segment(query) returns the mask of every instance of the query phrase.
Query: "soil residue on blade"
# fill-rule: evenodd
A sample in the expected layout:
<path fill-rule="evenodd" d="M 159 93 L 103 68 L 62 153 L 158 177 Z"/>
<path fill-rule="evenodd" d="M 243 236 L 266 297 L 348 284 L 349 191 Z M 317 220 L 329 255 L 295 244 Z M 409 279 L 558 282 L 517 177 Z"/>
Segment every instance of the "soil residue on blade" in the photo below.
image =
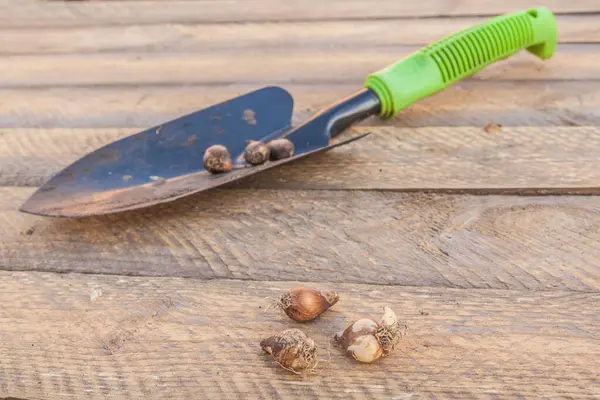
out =
<path fill-rule="evenodd" d="M 95 156 L 101 159 L 109 161 L 117 161 L 119 158 L 119 154 L 116 150 L 108 149 L 104 149 L 97 152 Z"/>
<path fill-rule="evenodd" d="M 188 147 L 194 143 L 198 140 L 198 137 L 195 135 L 190 135 L 183 144 L 183 146 Z"/>
<path fill-rule="evenodd" d="M 245 109 L 243 113 L 243 119 L 250 125 L 256 125 L 257 122 L 255 117 L 255 113 L 253 110 L 249 109 Z"/>

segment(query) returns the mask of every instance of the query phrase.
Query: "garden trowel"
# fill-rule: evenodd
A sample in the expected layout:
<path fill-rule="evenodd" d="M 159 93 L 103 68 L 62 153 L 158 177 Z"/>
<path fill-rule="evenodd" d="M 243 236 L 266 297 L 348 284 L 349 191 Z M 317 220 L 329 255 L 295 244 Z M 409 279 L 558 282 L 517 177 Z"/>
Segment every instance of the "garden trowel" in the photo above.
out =
<path fill-rule="evenodd" d="M 229 183 L 259 172 L 362 138 L 365 134 L 335 142 L 330 140 L 351 125 L 370 116 L 391 119 L 408 106 L 478 72 L 490 64 L 508 57 L 524 49 L 545 60 L 554 54 L 557 41 L 556 21 L 550 10 L 541 7 L 495 17 L 436 42 L 387 67 L 368 76 L 363 88 L 320 111 L 307 121 L 292 129 L 291 122 L 294 101 L 288 92 L 278 87 L 266 87 L 137 133 L 109 144 L 83 157 L 57 174 L 34 193 L 20 209 L 24 212 L 46 216 L 75 217 L 106 214 L 135 209 L 169 201 Z M 243 156 L 247 139 L 266 142 L 283 136 L 294 143 L 295 151 L 292 157 L 256 165 L 247 165 Z M 203 166 L 203 156 L 206 149 L 217 143 L 229 149 L 233 163 L 232 171 L 218 174 L 207 172 Z"/>

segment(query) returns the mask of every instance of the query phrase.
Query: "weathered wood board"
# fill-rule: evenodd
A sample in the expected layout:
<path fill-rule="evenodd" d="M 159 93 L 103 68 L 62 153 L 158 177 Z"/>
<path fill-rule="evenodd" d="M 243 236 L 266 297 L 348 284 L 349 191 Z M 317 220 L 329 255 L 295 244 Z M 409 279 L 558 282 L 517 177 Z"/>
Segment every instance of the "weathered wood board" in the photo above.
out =
<path fill-rule="evenodd" d="M 160 22 L 181 23 L 205 23 L 212 24 L 249 22 L 254 21 L 287 21 L 340 20 L 347 19 L 360 20 L 394 18 L 478 16 L 490 16 L 543 5 L 558 14 L 569 14 L 592 13 L 600 11 L 600 6 L 596 0 L 575 0 L 567 2 L 560 0 L 547 0 L 543 2 L 531 0 L 476 0 L 461 0 L 457 1 L 439 0 L 431 0 L 426 2 L 412 1 L 378 0 L 367 2 L 359 0 L 299 1 L 289 1 L 283 2 L 275 0 L 248 1 L 244 0 L 225 1 L 181 0 L 169 0 L 169 7 L 165 7 L 165 0 L 72 2 L 54 1 L 44 2 L 33 0 L 3 0 L 0 4 L 0 22 L 6 27 L 58 27 L 151 24 Z"/>
<path fill-rule="evenodd" d="M 268 80 L 260 84 L 162 86 L 71 87 L 0 89 L 0 128 L 83 128 L 111 128 L 150 127 L 270 84 Z M 393 120 L 384 122 L 374 117 L 367 122 L 372 125 L 422 127 L 427 126 L 473 126 L 482 127 L 491 121 L 508 126 L 571 126 L 600 125 L 600 83 L 593 81 L 524 81 L 520 82 L 471 80 L 458 83 L 442 92 L 421 101 L 405 109 Z M 322 108 L 360 89 L 360 84 L 313 83 L 309 84 L 287 84 L 281 85 L 293 95 L 295 103 L 295 123 L 304 121 Z"/>
<path fill-rule="evenodd" d="M 537 197 L 433 195 L 351 191 L 218 190 L 157 207 L 102 217 L 71 220 L 36 217 L 15 211 L 32 191 L 28 188 L 1 188 L 0 196 L 0 269 L 162 276 L 181 276 L 205 279 L 288 280 L 310 279 L 320 281 L 440 287 L 590 291 L 600 289 L 600 264 L 596 256 L 600 239 L 600 204 L 596 197 Z"/>
<path fill-rule="evenodd" d="M 600 144 L 600 127 L 503 127 L 499 130 L 486 132 L 484 127 L 435 127 L 421 128 L 371 127 L 367 126 L 345 132 L 342 137 L 350 137 L 361 132 L 371 132 L 370 136 L 356 142 L 304 160 L 272 170 L 240 182 L 238 187 L 281 189 L 347 189 L 411 191 L 416 190 L 462 190 L 478 193 L 490 192 L 503 193 L 600 193 L 600 160 L 597 155 Z M 0 186 L 40 186 L 54 175 L 77 159 L 113 141 L 137 132 L 145 128 L 127 129 L 8 129 L 0 130 Z"/>
<path fill-rule="evenodd" d="M 69 54 L 58 57 L 51 55 L 17 55 L 2 59 L 3 72 L 0 76 L 0 88 L 38 87 L 103 86 L 178 85 L 227 85 L 240 83 L 252 85 L 302 83 L 354 84 L 360 88 L 367 75 L 391 64 L 419 49 L 421 46 L 395 46 L 382 48 L 357 50 L 345 49 L 317 50 L 303 49 L 292 52 L 274 50 L 266 53 L 237 52 L 227 53 L 214 52 L 210 55 L 191 53 L 149 53 L 137 52 L 94 54 Z M 534 80 L 597 80 L 600 76 L 600 45 L 586 44 L 564 44 L 559 46 L 552 59 L 543 61 L 526 52 L 521 52 L 508 59 L 491 65 L 471 78 L 475 80 L 527 81 Z"/>
<path fill-rule="evenodd" d="M 192 279 L 168 279 L 1 272 L 0 281 L 0 396 L 48 400 L 68 398 L 145 398 L 150 399 L 209 398 L 213 399 L 246 398 L 360 399 L 369 398 L 560 398 L 595 399 L 600 395 L 597 379 L 600 372 L 600 297 L 599 293 L 549 292 L 519 292 L 503 290 L 463 290 L 338 284 L 321 286 L 310 282 L 312 275 L 305 275 L 306 285 L 338 289 L 342 300 L 316 322 L 297 324 L 275 309 L 265 310 L 280 292 L 298 283 L 294 282 L 199 281 Z M 360 365 L 329 344 L 330 336 L 361 316 L 379 317 L 383 306 L 392 306 L 408 329 L 396 353 L 371 365 Z M 281 368 L 260 351 L 259 340 L 289 327 L 300 327 L 320 345 L 320 363 L 312 376 L 297 376 Z"/>
<path fill-rule="evenodd" d="M 63 27 L 4 28 L 2 32 L 4 40 L 0 44 L 0 55 L 24 55 L 119 52 L 178 53 L 190 52 L 203 54 L 218 52 L 244 52 L 253 53 L 277 49 L 292 52 L 304 49 L 326 50 L 334 48 L 362 50 L 403 45 L 426 45 L 458 31 L 484 21 L 488 17 L 458 17 L 448 18 L 377 19 L 360 21 L 344 20 L 289 22 L 259 22 L 224 24 L 188 24 L 160 23 L 145 25 L 122 25 Z M 557 15 L 557 22 L 560 27 L 559 43 L 600 43 L 600 16 L 596 14 L 578 15 Z"/>
<path fill-rule="evenodd" d="M 119 399 L 242 398 L 403 399 L 600 398 L 600 213 L 598 161 L 600 114 L 600 3 L 596 0 L 501 1 L 491 0 L 374 1 L 180 0 L 96 1 L 0 0 L 0 399 Z M 359 142 L 257 176 L 238 185 L 143 210 L 80 220 L 41 218 L 16 211 L 36 187 L 73 160 L 110 141 L 266 85 L 280 84 L 295 96 L 294 123 L 361 88 L 366 76 L 429 43 L 495 14 L 545 5 L 558 14 L 559 44 L 555 58 L 543 62 L 523 52 L 410 107 L 390 122 L 371 118 L 354 129 L 373 133 Z M 379 316 L 383 305 L 391 306 L 409 327 L 397 353 L 373 365 L 360 365 L 328 344 L 331 335 L 361 316 Z M 259 340 L 288 327 L 301 327 L 320 344 L 322 361 L 314 375 L 303 378 L 283 370 L 260 351 Z M 340 290 L 341 302 L 315 322 L 299 325 L 268 306 L 282 290 L 299 284 Z M 502 124 L 499 132 L 484 132 L 487 123 Z"/>

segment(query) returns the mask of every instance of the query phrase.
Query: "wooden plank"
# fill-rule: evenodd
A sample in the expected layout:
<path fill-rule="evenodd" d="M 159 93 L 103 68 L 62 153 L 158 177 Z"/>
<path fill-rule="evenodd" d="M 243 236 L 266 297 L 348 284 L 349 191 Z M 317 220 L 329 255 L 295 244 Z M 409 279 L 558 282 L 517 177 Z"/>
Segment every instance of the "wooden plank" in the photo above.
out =
<path fill-rule="evenodd" d="M 6 27 L 31 27 L 54 26 L 60 27 L 147 24 L 164 22 L 175 23 L 210 23 L 264 21 L 290 21 L 351 19 L 360 20 L 375 18 L 399 18 L 482 15 L 488 16 L 543 5 L 558 13 L 583 13 L 600 11 L 600 6 L 596 0 L 579 0 L 568 2 L 560 0 L 547 0 L 542 3 L 538 1 L 507 0 L 500 2 L 493 0 L 483 0 L 479 1 L 465 0 L 458 1 L 438 0 L 423 2 L 410 1 L 400 2 L 393 0 L 377 0 L 366 2 L 357 0 L 301 1 L 289 1 L 283 2 L 275 0 L 247 1 L 196 1 L 174 0 L 169 1 L 169 7 L 165 7 L 165 2 L 160 0 L 93 2 L 41 2 L 33 0 L 24 0 L 17 2 L 6 0 L 0 3 L 0 25 Z"/>
<path fill-rule="evenodd" d="M 274 50 L 259 56 L 254 52 L 199 54 L 190 53 L 178 54 L 120 53 L 29 56 L 3 57 L 0 88 L 77 86 L 86 85 L 114 86 L 123 85 L 156 85 L 233 84 L 237 83 L 260 84 L 267 82 L 274 84 L 297 83 L 346 83 L 361 85 L 368 74 L 380 69 L 417 50 L 414 46 L 404 47 L 397 46 L 357 51 L 353 49 L 334 49 L 326 51 L 303 49 L 292 53 Z M 472 78 L 476 80 L 482 79 L 519 81 L 532 80 L 591 80 L 600 78 L 600 45 L 572 45 L 561 45 L 551 60 L 543 61 L 526 52 L 521 52 L 508 59 L 491 65 Z"/>
<path fill-rule="evenodd" d="M 0 274 L 0 323 L 2 327 L 0 345 L 0 396 L 47 399 L 78 398 L 139 398 L 156 399 L 205 398 L 326 399 L 457 398 L 472 399 L 502 397 L 595 399 L 600 395 L 597 377 L 600 372 L 600 295 L 596 293 L 543 292 L 531 293 L 495 290 L 454 290 L 427 288 L 399 288 L 363 285 L 327 285 L 339 291 L 342 300 L 315 322 L 299 325 L 275 310 L 264 311 L 271 300 L 298 282 L 249 282 L 117 277 L 4 272 Z M 408 329 L 396 352 L 372 365 L 359 364 L 328 344 L 331 336 L 359 317 L 380 315 L 383 305 L 395 309 Z M 260 351 L 259 341 L 291 326 L 301 328 L 320 345 L 320 363 L 312 376 L 298 376 L 282 369 Z"/>
<path fill-rule="evenodd" d="M 0 54 L 10 55 L 25 54 L 86 53 L 127 51 L 156 53 L 161 52 L 189 52 L 200 53 L 213 52 L 250 51 L 284 49 L 290 52 L 306 48 L 326 50 L 336 48 L 350 49 L 408 45 L 423 45 L 431 43 L 453 33 L 483 21 L 486 17 L 459 17 L 455 18 L 439 18 L 396 20 L 366 20 L 358 24 L 354 21 L 321 21 L 278 23 L 261 23 L 201 25 L 174 24 L 107 26 L 93 27 L 18 29 L 5 29 L 1 31 L 4 39 L 0 44 Z M 559 43 L 600 43 L 600 14 L 584 15 L 558 15 L 557 20 L 560 30 Z M 397 31 L 399 24 L 403 28 L 396 34 L 390 36 L 390 32 Z"/>
<path fill-rule="evenodd" d="M 316 281 L 443 287 L 590 291 L 600 289 L 600 264 L 598 254 L 600 210 L 594 197 L 536 197 L 432 195 L 353 191 L 217 190 L 156 207 L 108 216 L 73 220 L 42 218 L 15 211 L 33 190 L 26 188 L 0 188 L 0 269 L 98 273 L 152 276 L 180 276 L 204 279 L 220 278 L 254 280 L 301 280 L 309 276 Z"/>
<path fill-rule="evenodd" d="M 81 128 L 130 127 L 134 126 L 145 127 L 154 126 L 176 117 L 198 110 L 258 88 L 263 85 L 236 85 L 185 86 L 97 87 L 17 89 L 0 89 L 0 128 L 47 127 Z M 395 120 L 382 122 L 378 119 L 370 119 L 367 123 L 371 125 L 382 124 L 386 125 L 418 127 L 423 126 L 483 126 L 489 122 L 496 122 L 510 126 L 600 125 L 600 83 L 593 81 L 536 81 L 516 82 L 471 80 L 461 82 L 404 110 Z M 357 82 L 353 84 L 287 84 L 283 85 L 295 98 L 295 122 L 301 122 L 330 103 L 345 97 L 359 88 L 361 84 Z"/>
<path fill-rule="evenodd" d="M 359 141 L 307 159 L 269 171 L 241 182 L 239 187 L 269 189 L 354 189 L 410 191 L 415 190 L 457 190 L 514 193 L 580 193 L 581 189 L 600 193 L 600 162 L 596 153 L 600 145 L 600 127 L 505 127 L 499 132 L 486 133 L 483 127 L 434 127 L 422 128 L 362 127 L 345 132 L 340 138 L 348 138 L 360 132 L 371 132 L 370 136 Z M 80 157 L 111 142 L 142 130 L 138 129 L 91 129 L 53 130 L 25 129 L 3 130 L 0 139 L 0 186 L 40 186 L 54 175 Z"/>

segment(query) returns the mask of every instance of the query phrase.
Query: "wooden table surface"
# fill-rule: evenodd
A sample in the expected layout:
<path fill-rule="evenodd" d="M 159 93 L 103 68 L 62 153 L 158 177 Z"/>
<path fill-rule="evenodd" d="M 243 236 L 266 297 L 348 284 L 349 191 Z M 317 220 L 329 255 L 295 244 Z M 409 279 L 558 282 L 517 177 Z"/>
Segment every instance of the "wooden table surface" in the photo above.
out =
<path fill-rule="evenodd" d="M 596 0 L 499 1 L 437 0 L 303 0 L 165 0 L 65 2 L 3 0 L 0 9 L 0 398 L 35 399 L 164 399 L 173 398 L 248 399 L 600 398 L 600 201 L 597 196 L 600 185 L 600 2 Z M 251 178 L 236 187 L 218 190 L 143 210 L 80 220 L 42 218 L 18 212 L 18 207 L 36 188 L 76 158 L 118 138 L 265 85 L 282 85 L 295 96 L 295 122 L 360 88 L 366 75 L 437 39 L 492 15 L 544 4 L 557 14 L 560 42 L 554 58 L 544 62 L 524 52 L 407 109 L 391 122 L 373 118 L 347 132 L 372 131 L 366 139 Z M 409 329 L 396 353 L 371 365 L 359 364 L 328 345 L 330 336 L 361 316 L 378 316 L 385 305 L 392 307 Z M 311 376 L 298 376 L 282 369 L 260 351 L 259 340 L 288 327 L 300 327 L 317 341 L 324 361 Z M 299 284 L 340 291 L 341 301 L 315 322 L 299 325 L 269 306 L 279 292 Z M 484 132 L 486 123 L 502 124 L 500 132 Z"/>

